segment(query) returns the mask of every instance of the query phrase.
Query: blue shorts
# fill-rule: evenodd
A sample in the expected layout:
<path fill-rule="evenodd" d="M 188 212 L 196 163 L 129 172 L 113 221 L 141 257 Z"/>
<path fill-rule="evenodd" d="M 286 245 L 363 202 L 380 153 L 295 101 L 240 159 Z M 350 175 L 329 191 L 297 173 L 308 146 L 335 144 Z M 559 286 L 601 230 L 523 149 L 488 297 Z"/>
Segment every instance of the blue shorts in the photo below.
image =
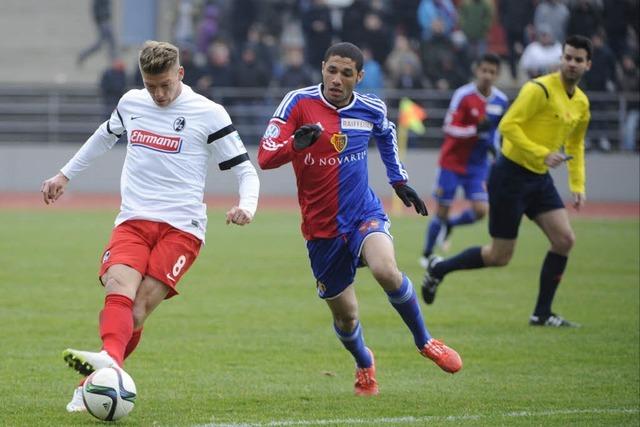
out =
<path fill-rule="evenodd" d="M 354 230 L 331 239 L 316 239 L 307 241 L 307 247 L 312 270 L 315 278 L 318 296 L 323 299 L 332 298 L 344 291 L 354 280 L 357 268 L 364 266 L 361 257 L 361 252 L 365 239 L 373 233 L 383 233 L 392 238 L 389 232 L 390 224 L 385 216 L 371 217 L 360 222 Z"/>
<path fill-rule="evenodd" d="M 552 210 L 564 208 L 564 204 L 557 191 L 550 173 L 540 174 L 534 173 L 510 160 L 501 155 L 492 168 L 489 177 L 488 185 L 489 195 L 489 232 L 493 238 L 512 239 L 517 238 L 519 227 L 523 213 L 529 218 L 533 219 L 540 214 Z"/>
<path fill-rule="evenodd" d="M 455 197 L 457 188 L 460 186 L 464 189 L 466 199 L 474 201 L 488 201 L 486 182 L 486 170 L 483 169 L 469 172 L 465 174 L 460 174 L 444 168 L 439 168 L 435 188 L 433 194 L 439 205 L 448 206 L 452 203 Z"/>

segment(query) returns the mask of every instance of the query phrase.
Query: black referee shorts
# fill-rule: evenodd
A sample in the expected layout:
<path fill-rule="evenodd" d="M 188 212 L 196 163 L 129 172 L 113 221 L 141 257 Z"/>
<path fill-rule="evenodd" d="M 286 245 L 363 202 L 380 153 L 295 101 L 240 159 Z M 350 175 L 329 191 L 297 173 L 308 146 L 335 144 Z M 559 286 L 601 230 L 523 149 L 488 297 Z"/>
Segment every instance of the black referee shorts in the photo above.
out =
<path fill-rule="evenodd" d="M 493 238 L 512 239 L 517 238 L 519 227 L 523 213 L 530 219 L 534 219 L 538 214 L 565 207 L 560 197 L 549 173 L 539 174 L 532 172 L 501 155 L 491 169 L 488 181 L 489 204 L 490 208 L 489 215 L 489 233 Z"/>

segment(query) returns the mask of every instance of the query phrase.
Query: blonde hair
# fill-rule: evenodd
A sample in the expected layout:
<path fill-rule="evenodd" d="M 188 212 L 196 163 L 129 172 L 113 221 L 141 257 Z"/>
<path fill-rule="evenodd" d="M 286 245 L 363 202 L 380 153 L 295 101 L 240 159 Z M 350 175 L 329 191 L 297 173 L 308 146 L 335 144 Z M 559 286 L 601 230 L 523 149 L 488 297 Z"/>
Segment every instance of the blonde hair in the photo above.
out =
<path fill-rule="evenodd" d="M 160 74 L 169 70 L 178 64 L 179 67 L 179 49 L 170 43 L 149 40 L 144 43 L 139 54 L 139 67 L 142 72 L 148 74 Z"/>

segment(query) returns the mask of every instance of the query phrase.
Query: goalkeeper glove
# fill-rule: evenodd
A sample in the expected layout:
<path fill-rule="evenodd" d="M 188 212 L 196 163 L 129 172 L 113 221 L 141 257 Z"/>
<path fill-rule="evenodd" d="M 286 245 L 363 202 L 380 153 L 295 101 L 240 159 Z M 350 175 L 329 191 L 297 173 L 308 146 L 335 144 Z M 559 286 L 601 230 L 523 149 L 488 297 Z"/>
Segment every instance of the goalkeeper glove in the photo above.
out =
<path fill-rule="evenodd" d="M 424 216 L 428 216 L 428 212 L 425 204 L 413 188 L 412 188 L 403 182 L 398 183 L 392 184 L 397 195 L 405 205 L 405 206 L 409 207 L 413 205 L 417 213 Z"/>

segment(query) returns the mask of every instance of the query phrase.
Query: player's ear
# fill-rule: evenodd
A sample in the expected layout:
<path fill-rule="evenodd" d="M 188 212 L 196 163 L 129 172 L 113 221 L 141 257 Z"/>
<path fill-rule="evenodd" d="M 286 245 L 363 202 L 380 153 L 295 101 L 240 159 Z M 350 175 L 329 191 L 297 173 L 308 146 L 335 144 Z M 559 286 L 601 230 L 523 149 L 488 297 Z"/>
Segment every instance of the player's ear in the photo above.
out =
<path fill-rule="evenodd" d="M 360 83 L 364 77 L 364 70 L 360 70 L 362 71 L 358 72 L 356 80 L 356 84 Z"/>

